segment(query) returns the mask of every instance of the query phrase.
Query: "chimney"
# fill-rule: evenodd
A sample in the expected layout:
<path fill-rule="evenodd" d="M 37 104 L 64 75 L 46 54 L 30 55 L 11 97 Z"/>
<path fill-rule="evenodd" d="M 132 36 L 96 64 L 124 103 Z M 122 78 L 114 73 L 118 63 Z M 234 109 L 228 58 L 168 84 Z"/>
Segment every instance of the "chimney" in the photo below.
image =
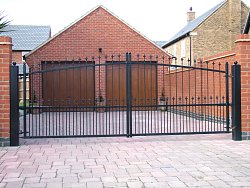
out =
<path fill-rule="evenodd" d="M 188 23 L 194 20 L 195 18 L 195 11 L 194 13 L 191 6 L 189 10 L 187 13 L 187 23 Z"/>

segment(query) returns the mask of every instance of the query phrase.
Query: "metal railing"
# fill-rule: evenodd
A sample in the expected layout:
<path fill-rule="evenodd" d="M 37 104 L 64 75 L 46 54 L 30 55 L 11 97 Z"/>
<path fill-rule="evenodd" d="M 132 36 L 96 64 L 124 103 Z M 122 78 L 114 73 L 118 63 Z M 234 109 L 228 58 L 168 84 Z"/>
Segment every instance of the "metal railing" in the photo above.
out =
<path fill-rule="evenodd" d="M 54 61 L 44 62 L 34 65 L 30 65 L 30 72 L 26 73 L 25 63 L 23 67 L 24 83 L 23 106 L 18 108 L 24 112 L 20 119 L 20 127 L 23 138 L 50 137 L 70 137 L 93 136 L 121 136 L 158 135 L 226 133 L 230 132 L 230 112 L 229 78 L 228 63 L 194 62 L 192 67 L 184 65 L 182 58 L 182 65 L 178 65 L 175 59 L 155 56 L 137 55 L 133 57 L 129 52 L 124 57 L 120 55 L 115 56 L 80 59 L 76 61 Z M 30 92 L 30 99 L 26 100 L 26 91 L 28 87 Z M 29 86 L 25 85 L 27 75 L 30 79 Z"/>

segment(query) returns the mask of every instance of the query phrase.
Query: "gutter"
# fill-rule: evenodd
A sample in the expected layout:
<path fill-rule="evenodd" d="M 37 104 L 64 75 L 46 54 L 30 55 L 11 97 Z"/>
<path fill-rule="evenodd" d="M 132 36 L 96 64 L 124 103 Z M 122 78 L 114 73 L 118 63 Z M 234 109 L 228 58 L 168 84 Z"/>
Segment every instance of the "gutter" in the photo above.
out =
<path fill-rule="evenodd" d="M 163 49 L 173 44 L 186 37 L 190 36 L 190 32 L 192 31 L 189 31 L 189 32 L 183 35 L 182 35 L 179 37 L 166 44 L 165 43 L 162 47 Z"/>

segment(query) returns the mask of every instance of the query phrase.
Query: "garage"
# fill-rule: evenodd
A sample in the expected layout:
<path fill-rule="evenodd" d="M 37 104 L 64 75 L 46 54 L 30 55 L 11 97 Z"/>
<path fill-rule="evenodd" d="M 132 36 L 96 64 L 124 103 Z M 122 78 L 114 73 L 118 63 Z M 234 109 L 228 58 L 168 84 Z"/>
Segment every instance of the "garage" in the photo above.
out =
<path fill-rule="evenodd" d="M 70 107 L 71 106 L 77 107 L 78 106 L 94 106 L 95 96 L 95 75 L 94 77 L 95 69 L 93 63 L 89 62 L 86 67 L 86 62 L 77 62 L 77 64 L 74 62 L 47 62 L 42 64 L 43 66 L 42 86 L 44 105 L 49 106 L 60 106 L 58 107 L 66 106 Z M 69 108 L 66 110 L 70 110 Z"/>
<path fill-rule="evenodd" d="M 25 56 L 27 63 L 30 67 L 34 65 L 34 70 L 31 71 L 31 93 L 36 95 L 39 105 L 30 107 L 30 111 L 34 112 L 39 109 L 39 115 L 35 113 L 27 115 L 27 122 L 24 121 L 24 132 L 26 132 L 28 137 L 51 137 L 90 136 L 123 136 L 128 135 L 129 126 L 132 126 L 131 121 L 134 117 L 138 128 L 143 126 L 147 120 L 147 125 L 151 123 L 153 126 L 153 120 L 157 113 L 157 100 L 159 100 L 159 91 L 162 91 L 163 87 L 160 73 L 162 66 L 158 66 L 159 62 L 162 63 L 163 58 L 168 60 L 170 55 L 150 40 L 120 19 L 111 12 L 101 5 L 94 9 L 63 29 L 31 52 Z M 132 54 L 132 58 L 129 58 L 129 63 L 127 57 L 128 53 Z M 130 66 L 128 74 L 126 65 Z M 127 86 L 129 80 L 131 80 L 131 85 Z M 42 72 L 38 70 L 40 65 Z M 35 102 L 33 96 L 31 102 Z"/>
<path fill-rule="evenodd" d="M 132 102 L 133 110 L 147 110 L 149 106 L 156 105 L 157 91 L 157 72 L 156 63 L 142 62 L 138 62 L 130 65 L 131 67 L 131 80 Z M 128 76 L 126 68 L 126 64 L 122 63 L 108 63 L 108 66 L 106 66 L 106 84 L 107 106 L 126 106 L 126 98 L 127 94 L 126 87 L 127 76 Z"/>

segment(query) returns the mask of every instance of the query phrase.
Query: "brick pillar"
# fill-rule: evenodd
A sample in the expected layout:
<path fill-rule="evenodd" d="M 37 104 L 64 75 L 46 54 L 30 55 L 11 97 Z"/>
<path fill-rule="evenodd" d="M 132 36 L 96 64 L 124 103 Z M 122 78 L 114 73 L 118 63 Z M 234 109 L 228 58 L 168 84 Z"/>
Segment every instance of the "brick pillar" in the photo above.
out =
<path fill-rule="evenodd" d="M 0 36 L 0 146 L 6 146 L 10 145 L 10 65 L 12 58 L 12 40 L 10 37 Z"/>
<path fill-rule="evenodd" d="M 235 47 L 236 53 L 236 58 L 239 63 L 241 66 L 241 94 L 242 100 L 241 98 L 242 110 L 242 139 L 246 140 L 250 140 L 250 35 L 245 34 L 241 34 L 238 38 L 235 43 L 236 43 L 236 49 Z"/>

